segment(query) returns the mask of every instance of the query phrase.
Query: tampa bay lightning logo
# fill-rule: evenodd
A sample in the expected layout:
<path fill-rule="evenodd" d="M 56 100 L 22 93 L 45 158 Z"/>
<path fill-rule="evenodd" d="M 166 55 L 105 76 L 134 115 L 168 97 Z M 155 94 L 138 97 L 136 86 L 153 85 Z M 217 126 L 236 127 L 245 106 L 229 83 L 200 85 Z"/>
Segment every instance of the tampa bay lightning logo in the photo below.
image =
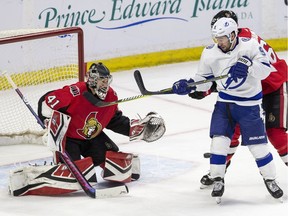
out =
<path fill-rule="evenodd" d="M 246 81 L 247 77 L 243 78 L 239 78 L 233 79 L 233 78 L 229 76 L 226 80 L 224 78 L 221 82 L 222 87 L 226 90 L 228 89 L 232 90 L 233 89 L 237 89 L 239 87 Z M 224 74 L 227 70 L 229 71 L 231 67 L 226 68 L 223 72 Z"/>
<path fill-rule="evenodd" d="M 240 79 L 241 78 L 236 78 L 234 81 L 233 78 L 229 77 L 228 78 L 225 83 L 222 83 L 222 85 L 225 90 L 228 89 L 235 89 L 239 87 L 246 81 L 247 77 Z"/>

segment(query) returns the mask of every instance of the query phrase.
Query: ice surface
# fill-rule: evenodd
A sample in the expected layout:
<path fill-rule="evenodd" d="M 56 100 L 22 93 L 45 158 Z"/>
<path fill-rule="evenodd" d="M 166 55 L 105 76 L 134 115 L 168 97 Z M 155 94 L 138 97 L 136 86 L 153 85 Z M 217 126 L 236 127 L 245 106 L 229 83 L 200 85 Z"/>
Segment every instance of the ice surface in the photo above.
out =
<path fill-rule="evenodd" d="M 152 96 L 141 99 L 123 103 L 118 106 L 129 118 L 137 117 L 137 113 L 143 116 L 150 111 L 156 111 L 165 119 L 167 130 L 163 138 L 153 143 L 146 143 L 141 141 L 129 142 L 127 137 L 106 131 L 119 146 L 121 151 L 136 153 L 140 155 L 142 174 L 139 181 L 127 184 L 131 193 L 127 195 L 115 198 L 99 199 L 92 199 L 88 197 L 81 191 L 70 195 L 49 197 L 39 196 L 11 197 L 7 192 L 7 183 L 8 171 L 18 166 L 36 162 L 41 164 L 45 160 L 51 160 L 51 154 L 45 146 L 39 145 L 26 145 L 0 146 L 0 216 L 9 215 L 49 216 L 53 215 L 114 216 L 203 216 L 209 215 L 226 216 L 285 215 L 288 211 L 287 197 L 288 191 L 288 170 L 279 157 L 274 148 L 270 145 L 277 169 L 277 180 L 284 191 L 284 202 L 282 203 L 272 198 L 268 193 L 252 156 L 246 147 L 239 147 L 228 170 L 225 180 L 226 189 L 222 199 L 222 203 L 218 206 L 210 194 L 212 189 L 200 189 L 199 179 L 209 170 L 209 160 L 203 158 L 203 153 L 208 152 L 210 147 L 209 128 L 211 112 L 217 95 L 212 95 L 200 101 L 191 99 L 186 96 L 168 95 Z M 187 63 L 174 64 L 148 68 L 134 68 L 141 71 L 147 89 L 154 90 L 171 87 L 174 81 L 191 76 L 197 69 L 198 62 L 185 62 Z M 112 86 L 118 93 L 119 99 L 140 94 L 133 77 L 133 70 L 113 74 L 114 79 Z M 287 52 L 281 52 L 280 57 L 287 59 Z M 97 169 L 97 179 L 101 179 L 100 174 Z"/>

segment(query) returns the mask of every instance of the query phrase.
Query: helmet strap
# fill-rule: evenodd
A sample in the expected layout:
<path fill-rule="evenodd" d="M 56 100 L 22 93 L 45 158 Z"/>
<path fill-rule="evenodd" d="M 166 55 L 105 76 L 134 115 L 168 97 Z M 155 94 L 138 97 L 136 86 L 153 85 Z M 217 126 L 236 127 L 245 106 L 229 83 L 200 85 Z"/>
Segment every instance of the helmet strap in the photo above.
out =
<path fill-rule="evenodd" d="M 237 39 L 237 37 L 235 33 L 233 31 L 230 35 L 229 40 L 230 44 L 231 42 L 230 49 L 231 50 L 235 47 Z M 233 40 L 232 37 L 232 36 L 234 36 Z"/>

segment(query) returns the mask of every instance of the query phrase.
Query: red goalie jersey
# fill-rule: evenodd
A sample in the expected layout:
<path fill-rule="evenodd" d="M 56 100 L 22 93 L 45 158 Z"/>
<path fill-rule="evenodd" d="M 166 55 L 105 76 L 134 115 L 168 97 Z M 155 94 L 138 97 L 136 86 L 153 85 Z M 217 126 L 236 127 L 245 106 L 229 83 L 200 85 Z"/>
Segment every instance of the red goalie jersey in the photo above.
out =
<path fill-rule="evenodd" d="M 84 91 L 89 91 L 86 82 L 78 82 L 74 84 L 69 86 L 65 86 L 61 89 L 56 90 L 51 92 L 46 95 L 45 100 L 47 105 L 53 109 L 61 111 L 67 114 L 71 117 L 71 121 L 69 127 L 67 131 L 67 137 L 83 140 L 89 140 L 96 137 L 108 124 L 115 115 L 118 110 L 117 105 L 114 105 L 106 107 L 96 107 L 90 102 L 82 95 Z M 107 95 L 104 101 L 107 102 L 114 101 L 118 98 L 114 90 L 110 87 L 108 91 Z M 129 126 L 127 124 L 127 131 L 129 130 Z"/>

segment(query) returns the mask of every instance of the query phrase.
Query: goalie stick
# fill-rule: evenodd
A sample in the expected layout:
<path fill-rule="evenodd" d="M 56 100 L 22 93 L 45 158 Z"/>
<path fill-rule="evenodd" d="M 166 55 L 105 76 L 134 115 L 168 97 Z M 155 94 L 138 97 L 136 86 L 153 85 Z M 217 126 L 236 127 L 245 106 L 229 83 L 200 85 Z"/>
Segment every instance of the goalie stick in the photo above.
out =
<path fill-rule="evenodd" d="M 96 197 L 103 198 L 110 197 L 128 193 L 128 188 L 125 184 L 123 185 L 118 186 L 109 188 L 97 189 L 93 188 L 87 180 L 82 174 L 74 162 L 70 157 L 68 153 L 64 151 L 63 152 L 57 151 L 58 152 L 60 157 L 73 175 L 84 191 L 89 197 L 94 198 L 98 198 Z M 6 72 L 2 72 L 2 73 L 13 88 L 19 96 L 29 110 L 33 115 L 37 121 L 37 122 L 43 129 L 47 129 L 43 123 L 38 116 L 31 106 L 28 101 L 17 86 L 12 79 Z"/>
<path fill-rule="evenodd" d="M 139 70 L 136 70 L 134 73 L 134 77 L 137 84 L 142 95 L 157 95 L 170 94 L 174 94 L 174 93 L 172 88 L 168 88 L 156 91 L 150 91 L 145 88 L 144 82 L 142 78 L 141 74 Z M 211 82 L 218 80 L 223 79 L 228 77 L 228 74 L 224 75 L 223 75 L 209 79 L 204 80 L 196 82 L 190 83 L 187 85 L 190 87 Z"/>

